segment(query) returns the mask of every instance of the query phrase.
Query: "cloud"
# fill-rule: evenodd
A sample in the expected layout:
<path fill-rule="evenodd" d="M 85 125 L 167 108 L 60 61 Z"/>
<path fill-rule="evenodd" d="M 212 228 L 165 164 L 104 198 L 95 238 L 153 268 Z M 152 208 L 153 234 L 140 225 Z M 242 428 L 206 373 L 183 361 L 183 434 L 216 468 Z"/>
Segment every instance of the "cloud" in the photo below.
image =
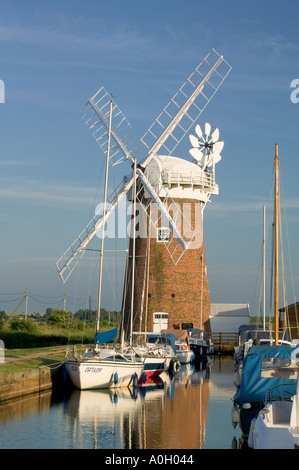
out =
<path fill-rule="evenodd" d="M 169 62 L 172 68 L 172 74 L 181 74 L 180 68 L 176 67 L 178 61 L 193 60 L 193 56 L 197 57 L 198 51 L 195 45 L 190 46 L 189 38 L 198 33 L 198 24 L 191 25 L 188 33 L 182 28 L 171 27 L 166 23 L 162 30 L 155 22 L 151 28 L 145 28 L 139 23 L 134 24 L 130 18 L 115 19 L 107 22 L 100 13 L 93 16 L 80 17 L 73 15 L 56 14 L 52 10 L 47 17 L 44 24 L 33 14 L 27 20 L 20 15 L 13 15 L 9 18 L 0 19 L 0 41 L 6 54 L 1 57 L 2 62 L 15 62 L 16 46 L 23 46 L 21 50 L 28 49 L 28 54 L 24 53 L 18 58 L 21 64 L 44 64 L 50 66 L 54 65 L 83 67 L 103 69 L 127 70 L 145 75 L 143 71 L 148 71 L 157 77 L 157 67 Z M 204 47 L 198 58 L 210 50 Z M 11 47 L 14 54 L 9 53 Z M 204 33 L 200 31 L 203 38 Z"/>
<path fill-rule="evenodd" d="M 56 263 L 57 259 L 53 257 L 24 257 L 22 258 L 13 259 L 9 262 L 14 263 L 21 263 L 40 264 L 44 264 L 49 265 L 47 264 L 52 264 Z"/>
<path fill-rule="evenodd" d="M 0 166 L 4 166 L 25 165 L 23 166 L 32 165 L 36 165 L 37 161 L 38 160 L 32 159 L 24 159 L 20 160 L 16 159 L 12 159 L 8 160 L 0 160 Z M 37 162 L 40 163 L 40 161 Z"/>
<path fill-rule="evenodd" d="M 262 209 L 265 204 L 267 210 L 272 216 L 273 206 L 273 201 L 267 204 L 264 199 L 260 199 L 256 199 L 240 202 L 230 201 L 219 203 L 213 204 L 207 207 L 205 214 L 205 217 L 210 215 L 211 217 L 220 216 L 227 217 L 228 214 L 238 214 L 242 215 L 255 214 L 262 214 Z M 281 208 L 282 212 L 286 211 L 299 210 L 299 198 L 293 197 L 281 202 Z M 296 220 L 296 213 L 291 220 Z"/>
<path fill-rule="evenodd" d="M 98 189 L 91 187 L 85 187 L 78 185 L 69 186 L 60 184 L 50 183 L 39 180 L 24 178 L 14 178 L 12 179 L 3 179 L 0 183 L 0 197 L 8 199 L 17 199 L 31 201 L 39 205 L 48 204 L 69 204 L 75 206 L 79 204 L 84 205 L 91 205 L 94 201 L 94 196 Z"/>
<path fill-rule="evenodd" d="M 136 50 L 150 51 L 151 36 L 147 36 L 144 32 L 133 28 L 125 22 L 112 23 L 108 28 L 106 23 L 97 18 L 97 27 L 92 26 L 92 20 L 89 27 L 86 31 L 86 23 L 77 23 L 74 18 L 68 18 L 68 23 L 64 24 L 58 23 L 53 25 L 49 22 L 46 28 L 41 28 L 33 23 L 27 24 L 24 22 L 13 22 L 8 25 L 7 22 L 0 24 L 0 43 L 12 45 L 19 44 L 40 47 L 51 47 L 59 50 L 92 52 L 97 54 L 102 53 L 110 54 L 114 52 L 126 51 L 127 54 Z"/>
<path fill-rule="evenodd" d="M 264 202 L 258 201 L 252 202 L 254 201 L 239 202 L 230 201 L 223 203 L 219 203 L 208 206 L 206 213 L 207 216 L 208 212 L 213 218 L 215 215 L 220 216 L 227 216 L 227 214 L 240 213 L 242 214 L 255 213 L 258 211 L 260 211 L 264 204 Z"/>

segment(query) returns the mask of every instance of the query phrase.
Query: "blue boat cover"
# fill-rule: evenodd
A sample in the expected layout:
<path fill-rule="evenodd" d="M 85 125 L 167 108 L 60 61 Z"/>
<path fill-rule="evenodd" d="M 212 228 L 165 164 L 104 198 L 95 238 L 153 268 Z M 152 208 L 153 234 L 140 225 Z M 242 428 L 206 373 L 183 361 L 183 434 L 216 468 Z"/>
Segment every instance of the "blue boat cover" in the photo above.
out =
<path fill-rule="evenodd" d="M 103 344 L 107 343 L 116 337 L 118 333 L 118 328 L 117 328 L 104 332 L 100 333 L 99 331 L 96 332 L 95 337 L 95 344 Z"/>
<path fill-rule="evenodd" d="M 241 384 L 233 398 L 234 402 L 239 404 L 259 402 L 264 401 L 268 390 L 279 385 L 286 384 L 289 386 L 283 388 L 283 396 L 292 397 L 296 391 L 296 379 L 292 379 L 288 378 L 288 370 L 286 367 L 290 364 L 292 352 L 296 349 L 297 346 L 279 345 L 277 346 L 251 346 L 243 364 L 243 368 Z M 282 392 L 279 386 L 271 392 L 272 398 L 280 398 Z M 291 369 L 289 374 L 293 377 L 292 371 Z"/>

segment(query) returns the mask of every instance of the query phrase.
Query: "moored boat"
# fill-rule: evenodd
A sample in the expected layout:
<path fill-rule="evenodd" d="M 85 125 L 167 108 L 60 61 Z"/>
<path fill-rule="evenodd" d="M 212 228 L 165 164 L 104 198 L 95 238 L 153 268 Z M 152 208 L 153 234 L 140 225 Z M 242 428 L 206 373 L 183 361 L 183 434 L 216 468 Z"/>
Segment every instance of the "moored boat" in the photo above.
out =
<path fill-rule="evenodd" d="M 124 356 L 129 359 L 139 358 L 143 363 L 143 370 L 141 375 L 138 380 L 138 385 L 146 384 L 148 382 L 152 382 L 156 378 L 164 371 L 166 370 L 166 362 L 167 358 L 165 354 L 162 353 L 161 355 L 155 354 L 146 347 L 129 347 L 124 351 Z"/>
<path fill-rule="evenodd" d="M 296 351 L 298 341 L 292 341 L 288 334 L 279 330 L 279 244 L 280 238 L 279 233 L 280 207 L 279 172 L 278 145 L 275 144 L 275 186 L 274 221 L 274 323 L 274 333 L 263 328 L 258 337 L 255 331 L 247 332 L 247 340 L 244 345 L 243 356 L 239 369 L 242 367 L 242 375 L 239 387 L 234 397 L 234 406 L 232 415 L 235 423 L 239 421 L 244 436 L 248 438 L 250 433 L 250 442 L 252 446 L 264 446 L 272 432 L 274 441 L 276 437 L 276 420 L 279 414 L 283 421 L 291 408 L 286 403 L 294 398 L 296 390 L 296 376 L 293 369 L 292 358 Z M 281 426 L 282 438 L 286 437 L 285 425 Z M 271 397 L 270 404 L 268 399 L 269 393 Z M 252 336 L 249 340 L 248 334 Z M 280 401 L 281 405 L 276 404 Z"/>
<path fill-rule="evenodd" d="M 275 375 L 282 374 L 290 380 L 296 380 L 296 393 L 290 397 L 288 388 L 288 384 L 277 385 L 266 392 L 265 405 L 251 421 L 250 426 L 248 440 L 248 447 L 255 449 L 292 449 L 299 448 L 299 387 L 298 376 L 299 348 L 295 348 L 288 363 L 284 365 L 275 371 Z M 278 391 L 279 397 L 276 396 Z"/>
<path fill-rule="evenodd" d="M 214 348 L 210 340 L 208 333 L 202 330 L 198 329 L 191 328 L 187 330 L 189 337 L 189 342 L 191 350 L 193 351 L 196 359 L 201 359 L 206 358 L 208 354 L 214 354 Z"/>
<path fill-rule="evenodd" d="M 285 371 L 290 362 L 292 353 L 296 348 L 296 346 L 282 345 L 274 345 L 272 346 L 261 346 L 251 347 L 244 362 L 242 380 L 240 385 L 233 398 L 233 420 L 235 424 L 239 423 L 241 429 L 244 436 L 248 438 L 251 421 L 265 405 L 265 401 L 268 390 L 277 387 L 273 391 L 273 398 L 280 398 L 280 391 L 278 386 L 284 385 L 284 393 L 290 398 L 295 394 L 296 388 L 296 380 L 291 376 L 286 375 Z"/>
<path fill-rule="evenodd" d="M 195 358 L 195 356 L 194 352 L 190 349 L 188 349 L 188 346 L 186 342 L 180 339 L 175 341 L 176 352 L 177 354 L 178 359 L 181 364 L 188 364 L 193 362 Z"/>
<path fill-rule="evenodd" d="M 175 353 L 180 364 L 185 364 L 190 363 L 194 361 L 195 355 L 193 351 L 191 350 L 189 342 L 189 338 L 187 330 L 175 329 L 170 330 L 162 330 L 161 333 L 164 334 L 173 334 L 175 341 Z"/>
<path fill-rule="evenodd" d="M 153 384 L 162 373 L 166 371 L 175 371 L 179 365 L 179 362 L 176 353 L 174 336 L 170 334 L 162 334 L 151 332 L 134 332 L 133 334 L 137 339 L 132 346 L 128 346 L 124 351 L 124 355 L 129 358 L 131 357 L 140 358 L 144 364 L 144 369 L 138 381 L 138 385 L 142 385 Z"/>
<path fill-rule="evenodd" d="M 106 156 L 106 166 L 103 211 L 103 220 L 101 238 L 100 263 L 99 275 L 98 296 L 95 337 L 94 346 L 79 357 L 74 353 L 72 357 L 66 357 L 64 363 L 65 369 L 74 386 L 81 390 L 103 388 L 108 388 L 127 387 L 136 385 L 144 368 L 144 359 L 136 356 L 135 354 L 128 357 L 115 349 L 101 348 L 99 344 L 105 344 L 117 336 L 119 330 L 116 328 L 107 332 L 100 332 L 100 320 L 102 284 L 103 257 L 104 255 L 104 230 L 107 213 L 106 207 L 107 203 L 107 195 L 108 173 L 110 153 L 110 141 L 112 126 L 112 119 L 113 103 L 111 99 L 110 102 L 107 149 Z M 136 170 L 136 160 L 134 170 Z"/>
<path fill-rule="evenodd" d="M 175 342 L 175 336 L 171 333 L 162 333 L 146 332 L 146 345 L 149 351 L 157 355 L 165 358 L 164 371 L 175 371 L 179 366 L 179 361 L 176 353 Z"/>
<path fill-rule="evenodd" d="M 136 385 L 144 369 L 143 362 L 128 358 L 112 349 L 110 351 L 106 349 L 101 353 L 101 348 L 93 347 L 79 358 L 75 353 L 72 357 L 65 359 L 64 364 L 67 373 L 71 381 L 75 387 L 81 390 L 87 390 L 107 388 L 132 387 Z"/>
<path fill-rule="evenodd" d="M 245 332 L 244 332 L 242 345 L 238 349 L 237 353 L 235 353 L 234 360 L 235 364 L 234 369 L 234 382 L 237 387 L 239 387 L 241 383 L 242 379 L 243 367 L 243 363 L 247 355 L 250 348 L 258 346 L 271 346 L 275 344 L 275 332 L 271 330 L 267 330 L 252 328 Z M 287 345 L 292 346 L 296 345 L 296 342 L 292 340 L 288 333 L 282 331 L 278 333 L 277 345 Z"/>

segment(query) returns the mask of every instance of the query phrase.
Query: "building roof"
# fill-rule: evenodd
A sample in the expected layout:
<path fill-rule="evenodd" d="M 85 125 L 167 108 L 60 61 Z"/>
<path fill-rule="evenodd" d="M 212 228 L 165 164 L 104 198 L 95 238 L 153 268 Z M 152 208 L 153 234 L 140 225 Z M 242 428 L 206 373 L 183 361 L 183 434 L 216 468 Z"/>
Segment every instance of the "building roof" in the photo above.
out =
<path fill-rule="evenodd" d="M 246 324 L 250 324 L 249 304 L 211 304 L 210 319 L 210 326 L 212 332 L 223 332 L 221 333 L 230 332 L 237 332 L 240 325 Z"/>
<path fill-rule="evenodd" d="M 159 164 L 160 171 L 173 171 L 181 173 L 188 172 L 188 173 L 193 172 L 195 175 L 200 176 L 204 175 L 204 172 L 200 166 L 193 161 L 191 161 L 178 157 L 166 155 L 155 155 L 153 158 L 155 162 Z M 150 166 L 151 160 L 148 166 Z"/>
<path fill-rule="evenodd" d="M 218 316 L 241 317 L 249 317 L 250 315 L 249 304 L 211 304 L 211 306 L 210 317 Z"/>

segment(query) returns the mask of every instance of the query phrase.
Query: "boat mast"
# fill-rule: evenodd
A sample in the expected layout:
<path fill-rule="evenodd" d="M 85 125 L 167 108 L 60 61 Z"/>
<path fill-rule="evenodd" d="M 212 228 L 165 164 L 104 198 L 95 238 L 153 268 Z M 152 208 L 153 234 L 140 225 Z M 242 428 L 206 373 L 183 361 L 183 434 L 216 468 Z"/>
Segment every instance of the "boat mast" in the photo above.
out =
<path fill-rule="evenodd" d="M 109 119 L 108 136 L 107 147 L 106 162 L 105 185 L 104 192 L 103 215 L 102 231 L 101 244 L 100 258 L 99 279 L 98 295 L 97 314 L 96 327 L 96 331 L 99 331 L 100 323 L 100 311 L 101 301 L 102 279 L 103 258 L 104 252 L 104 232 L 105 226 L 106 210 L 107 196 L 108 174 L 109 165 L 110 149 L 111 128 L 112 118 L 112 111 L 113 103 L 110 99 L 110 110 Z"/>
<path fill-rule="evenodd" d="M 274 159 L 275 165 L 275 283 L 274 287 L 275 297 L 274 302 L 275 324 L 275 345 L 278 345 L 279 324 L 278 309 L 278 305 L 279 295 L 278 291 L 279 279 L 279 272 L 278 274 L 279 266 L 279 228 L 278 224 L 279 204 L 279 167 L 278 148 L 278 144 L 275 144 L 275 161 Z"/>
<path fill-rule="evenodd" d="M 130 334 L 129 343 L 131 347 L 132 345 L 133 329 L 133 323 L 134 301 L 135 278 L 135 259 L 136 237 L 136 223 L 135 219 L 136 215 L 136 157 L 134 160 L 134 174 L 133 199 L 133 208 L 132 229 L 131 233 L 133 238 L 132 243 L 133 243 L 132 256 L 132 280 L 131 305 L 130 328 Z"/>
<path fill-rule="evenodd" d="M 265 332 L 266 326 L 266 305 L 265 307 L 266 297 L 265 293 L 266 289 L 266 272 L 265 274 L 266 266 L 266 206 L 264 206 L 263 209 L 263 329 Z"/>

